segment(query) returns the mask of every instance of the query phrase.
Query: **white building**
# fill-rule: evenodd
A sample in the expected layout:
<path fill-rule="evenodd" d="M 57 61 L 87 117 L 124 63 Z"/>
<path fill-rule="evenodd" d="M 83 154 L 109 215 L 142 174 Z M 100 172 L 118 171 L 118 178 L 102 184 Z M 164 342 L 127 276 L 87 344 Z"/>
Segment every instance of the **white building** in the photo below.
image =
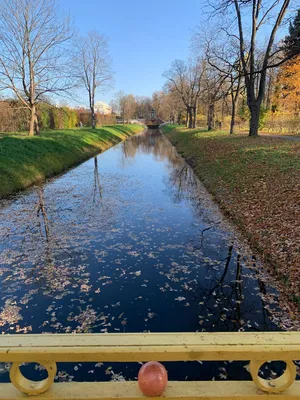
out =
<path fill-rule="evenodd" d="M 95 111 L 102 114 L 106 115 L 111 114 L 112 108 L 107 104 L 103 102 L 99 101 L 95 103 Z"/>

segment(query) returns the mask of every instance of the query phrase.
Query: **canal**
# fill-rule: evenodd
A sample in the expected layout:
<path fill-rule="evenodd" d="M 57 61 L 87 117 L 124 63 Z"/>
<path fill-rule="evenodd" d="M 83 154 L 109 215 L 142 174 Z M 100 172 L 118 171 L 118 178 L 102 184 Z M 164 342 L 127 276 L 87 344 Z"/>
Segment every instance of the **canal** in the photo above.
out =
<path fill-rule="evenodd" d="M 150 130 L 131 138 L 60 176 L 0 202 L 0 216 L 1 220 L 0 241 L 1 258 L 0 267 L 1 294 L 0 299 L 0 325 L 2 334 L 51 333 L 161 332 L 260 331 L 278 330 L 271 317 L 270 310 L 278 312 L 275 289 L 264 284 L 259 275 L 254 259 L 244 247 L 207 192 L 191 170 L 167 139 L 156 130 Z M 250 379 L 246 363 L 215 362 L 205 363 L 166 363 L 170 379 Z M 59 364 L 58 381 L 82 380 L 89 381 L 135 379 L 140 368 L 138 364 L 102 364 L 100 359 L 97 364 Z M 34 379 L 45 373 L 36 365 L 23 366 L 27 375 Z M 7 382 L 9 365 L 0 364 L 0 379 Z M 269 293 L 273 304 L 266 303 Z"/>

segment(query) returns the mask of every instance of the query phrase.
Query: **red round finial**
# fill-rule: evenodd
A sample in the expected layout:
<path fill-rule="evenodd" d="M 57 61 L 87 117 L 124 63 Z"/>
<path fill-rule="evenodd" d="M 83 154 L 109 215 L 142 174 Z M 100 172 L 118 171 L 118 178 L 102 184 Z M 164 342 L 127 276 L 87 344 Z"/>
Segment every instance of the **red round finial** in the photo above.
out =
<path fill-rule="evenodd" d="M 148 397 L 154 397 L 159 396 L 163 393 L 167 386 L 168 382 L 168 375 L 166 370 L 164 366 L 160 363 L 155 361 L 151 361 L 143 365 L 140 370 L 138 376 L 138 381 L 139 387 L 143 394 Z"/>

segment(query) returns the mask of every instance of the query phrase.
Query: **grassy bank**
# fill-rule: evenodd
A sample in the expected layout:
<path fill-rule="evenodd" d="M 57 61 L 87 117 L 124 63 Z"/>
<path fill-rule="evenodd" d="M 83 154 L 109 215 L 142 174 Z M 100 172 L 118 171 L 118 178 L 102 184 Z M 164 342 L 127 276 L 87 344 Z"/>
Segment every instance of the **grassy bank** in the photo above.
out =
<path fill-rule="evenodd" d="M 300 142 L 293 142 L 275 138 L 262 137 L 252 138 L 242 135 L 231 136 L 227 133 L 221 132 L 207 132 L 168 125 L 162 128 L 177 149 L 186 159 L 194 169 L 196 173 L 224 210 L 243 232 L 249 240 L 252 248 L 259 252 L 265 262 L 275 273 L 279 281 L 288 287 L 287 293 L 290 299 L 299 303 L 300 295 Z"/>
<path fill-rule="evenodd" d="M 61 172 L 83 161 L 100 152 L 105 150 L 126 138 L 144 129 L 138 125 L 113 125 L 94 130 L 90 129 L 73 129 L 58 131 L 42 132 L 40 136 L 36 137 L 30 137 L 20 134 L 4 134 L 0 135 L 0 197 L 3 197 Z"/>

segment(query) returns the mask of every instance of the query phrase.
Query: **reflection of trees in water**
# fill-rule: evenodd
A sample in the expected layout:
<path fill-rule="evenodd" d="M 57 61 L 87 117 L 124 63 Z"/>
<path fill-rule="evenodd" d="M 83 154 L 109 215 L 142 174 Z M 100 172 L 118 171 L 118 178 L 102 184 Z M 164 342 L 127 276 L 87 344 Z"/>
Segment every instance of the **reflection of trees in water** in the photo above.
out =
<path fill-rule="evenodd" d="M 34 231 L 40 234 L 40 239 L 35 250 L 38 256 L 38 261 L 31 269 L 27 269 L 29 281 L 34 280 L 42 290 L 43 294 L 47 294 L 49 295 L 59 291 L 65 292 L 65 286 L 72 281 L 73 270 L 69 267 L 67 267 L 56 261 L 55 256 L 56 250 L 59 246 L 59 242 L 61 242 L 61 238 L 55 236 L 55 230 L 51 228 L 48 216 L 46 202 L 45 200 L 44 187 L 40 187 L 39 190 L 37 203 L 35 207 L 36 213 L 36 222 L 38 229 Z M 32 220 L 33 224 L 35 224 L 35 219 Z"/>
<path fill-rule="evenodd" d="M 208 320 L 203 323 L 208 330 L 215 330 L 219 324 L 221 329 L 236 330 L 246 328 L 249 319 L 258 312 L 260 312 L 262 323 L 259 327 L 259 329 L 268 329 L 270 325 L 267 311 L 263 300 L 261 297 L 261 307 L 257 308 L 257 298 L 255 293 L 252 298 L 248 288 L 247 294 L 243 294 L 245 290 L 243 282 L 245 278 L 248 282 L 258 277 L 243 277 L 242 270 L 241 256 L 238 253 L 234 261 L 234 247 L 232 243 L 228 246 L 228 253 L 223 265 L 218 263 L 218 268 L 211 269 L 209 280 L 205 279 L 204 283 L 198 282 L 195 291 L 195 299 L 199 301 L 202 305 L 200 314 L 204 315 L 209 315 Z M 181 162 L 175 165 L 173 164 L 167 183 L 173 192 L 174 202 L 179 202 L 186 198 L 190 199 L 194 204 L 193 208 L 197 216 L 206 212 L 204 205 L 199 199 L 201 194 L 201 186 L 196 176 L 191 167 L 179 158 Z M 202 252 L 209 252 L 209 240 L 206 244 L 205 234 L 221 222 L 216 216 L 216 221 L 212 218 L 211 225 L 202 230 L 201 234 L 197 242 Z M 256 280 L 262 294 L 265 289 L 262 285 L 261 281 Z M 250 328 L 258 329 L 255 325 Z M 246 297 L 248 301 L 244 301 Z"/>
<path fill-rule="evenodd" d="M 252 298 L 251 293 L 244 293 L 245 289 L 243 281 L 246 278 L 242 276 L 243 268 L 239 253 L 234 261 L 234 249 L 231 243 L 228 248 L 228 253 L 226 259 L 217 268 L 210 271 L 210 279 L 203 282 L 197 282 L 195 290 L 195 298 L 201 305 L 201 309 L 200 313 L 207 317 L 208 321 L 203 322 L 203 326 L 208 330 L 216 330 L 219 325 L 222 330 L 258 329 L 256 326 L 247 326 L 249 319 L 259 311 L 261 315 L 262 324 L 259 329 L 269 329 L 268 313 L 264 306 L 263 298 L 261 301 L 261 307 L 257 308 L 258 302 L 255 293 Z M 199 208 L 203 208 L 203 204 L 199 200 L 199 182 L 191 167 L 183 161 L 166 137 L 161 135 L 158 131 L 149 131 L 144 134 L 135 136 L 131 138 L 123 143 L 123 155 L 125 159 L 133 158 L 139 152 L 146 154 L 153 154 L 158 160 L 163 161 L 167 160 L 169 163 L 170 173 L 167 179 L 167 186 L 171 189 L 175 202 L 180 202 L 183 198 L 188 198 L 195 201 L 194 208 L 197 215 L 202 212 Z M 218 222 L 212 221 L 212 226 L 205 228 L 202 232 L 200 243 L 202 250 L 208 245 L 204 243 L 204 232 L 213 228 Z M 244 300 L 246 295 L 247 301 Z M 258 284 L 260 288 L 260 282 Z"/>
<path fill-rule="evenodd" d="M 243 266 L 241 262 L 241 256 L 237 254 L 236 262 L 233 258 L 233 245 L 231 244 L 228 249 L 228 254 L 224 262 L 224 268 L 220 275 L 221 266 L 216 270 L 211 271 L 208 287 L 199 283 L 195 289 L 195 300 L 200 301 L 201 307 L 200 315 L 204 316 L 208 316 L 203 324 L 206 330 L 215 330 L 221 323 L 221 329 L 236 330 L 247 330 L 244 328 L 249 328 L 252 330 L 268 330 L 270 327 L 268 312 L 265 308 L 265 303 L 261 297 L 261 307 L 257 308 L 257 296 L 253 297 L 253 302 L 250 297 L 245 298 L 243 280 L 246 279 L 243 275 Z M 250 318 L 255 321 L 254 315 L 258 315 L 259 311 L 261 314 L 260 324 L 248 326 Z"/>
<path fill-rule="evenodd" d="M 100 204 L 102 200 L 102 188 L 100 182 L 100 176 L 98 166 L 98 160 L 97 156 L 95 157 L 94 158 L 94 177 L 93 196 L 93 203 L 96 204 L 97 202 L 97 198 L 98 196 L 98 200 Z"/>
<path fill-rule="evenodd" d="M 162 161 L 168 160 L 174 165 L 182 162 L 183 161 L 179 158 L 175 149 L 171 144 L 166 137 L 161 134 L 158 130 L 149 130 L 144 133 L 140 135 L 134 136 L 127 140 L 123 142 L 122 148 L 123 150 L 123 155 L 125 159 L 134 158 L 138 151 L 144 154 L 153 154 L 157 160 Z"/>
<path fill-rule="evenodd" d="M 180 202 L 186 195 L 191 196 L 196 188 L 198 182 L 194 173 L 190 167 L 184 162 L 180 160 L 181 162 L 180 164 L 174 165 L 169 178 L 169 184 L 177 189 L 174 196 L 174 202 Z"/>
<path fill-rule="evenodd" d="M 45 205 L 44 188 L 40 187 L 39 191 L 39 195 L 38 204 L 36 205 L 36 209 L 38 220 L 38 226 L 40 231 L 41 237 L 45 237 L 46 241 L 48 241 L 50 236 L 49 222 L 48 219 L 47 214 L 47 210 Z"/>
<path fill-rule="evenodd" d="M 40 187 L 39 190 L 38 202 L 36 206 L 37 214 L 36 214 L 38 219 L 37 224 L 39 228 L 41 239 L 45 238 L 45 242 L 43 255 L 41 255 L 41 263 L 38 267 L 40 274 L 43 269 L 50 265 L 54 264 L 52 253 L 52 250 L 54 237 L 51 236 L 50 231 L 50 227 L 45 200 L 44 187 Z M 33 274 L 36 267 L 31 269 L 31 275 Z"/>

